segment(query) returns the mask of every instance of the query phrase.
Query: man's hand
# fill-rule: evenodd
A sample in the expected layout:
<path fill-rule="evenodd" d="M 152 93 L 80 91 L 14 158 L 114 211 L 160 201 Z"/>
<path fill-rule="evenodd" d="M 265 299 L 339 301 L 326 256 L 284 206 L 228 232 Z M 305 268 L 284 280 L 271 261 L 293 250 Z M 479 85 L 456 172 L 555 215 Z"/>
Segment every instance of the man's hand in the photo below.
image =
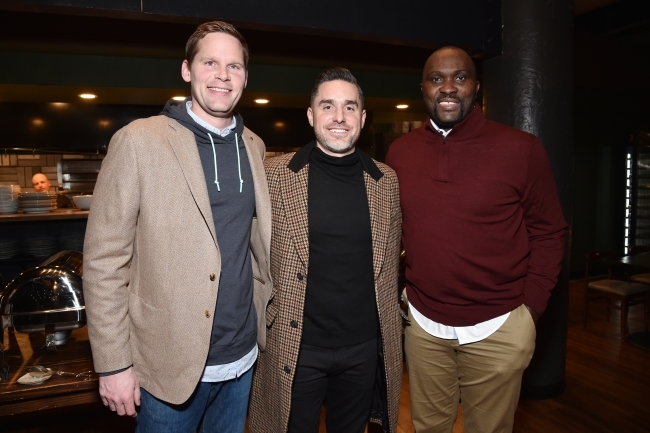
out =
<path fill-rule="evenodd" d="M 539 318 L 539 314 L 529 307 L 527 305 L 526 307 L 530 314 L 532 318 L 534 323 L 536 324 Z"/>
<path fill-rule="evenodd" d="M 104 404 L 121 416 L 127 415 L 133 417 L 137 416 L 135 405 L 140 406 L 140 391 L 139 380 L 132 367 L 126 370 L 116 374 L 102 377 L 99 378 L 99 392 Z"/>

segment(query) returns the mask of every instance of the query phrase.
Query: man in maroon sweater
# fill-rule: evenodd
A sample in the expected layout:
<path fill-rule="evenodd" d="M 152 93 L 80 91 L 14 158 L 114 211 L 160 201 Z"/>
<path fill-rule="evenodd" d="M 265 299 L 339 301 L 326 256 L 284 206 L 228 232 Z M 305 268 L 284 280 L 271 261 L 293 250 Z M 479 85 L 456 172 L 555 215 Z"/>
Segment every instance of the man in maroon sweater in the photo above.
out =
<path fill-rule="evenodd" d="M 433 53 L 424 66 L 422 92 L 430 117 L 423 126 L 393 143 L 386 161 L 398 174 L 403 218 L 403 242 L 406 253 L 406 272 L 410 325 L 406 328 L 405 346 L 409 370 L 412 418 L 417 432 L 450 432 L 457 416 L 458 400 L 462 398 L 464 432 L 511 432 L 523 374 L 534 352 L 536 320 L 544 310 L 560 269 L 564 248 L 566 228 L 547 155 L 540 141 L 534 136 L 511 127 L 486 120 L 475 100 L 479 87 L 473 62 L 465 52 L 456 47 L 445 47 Z"/>

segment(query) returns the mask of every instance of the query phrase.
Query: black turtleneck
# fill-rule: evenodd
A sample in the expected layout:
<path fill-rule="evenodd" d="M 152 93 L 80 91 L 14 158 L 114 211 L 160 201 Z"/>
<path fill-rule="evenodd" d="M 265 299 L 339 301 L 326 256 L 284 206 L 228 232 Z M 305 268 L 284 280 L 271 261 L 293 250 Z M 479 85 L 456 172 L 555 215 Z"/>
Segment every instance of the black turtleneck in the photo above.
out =
<path fill-rule="evenodd" d="M 372 239 L 369 209 L 363 173 L 363 168 L 358 151 L 342 157 L 329 156 L 315 147 L 309 157 L 308 192 L 309 252 L 308 282 L 305 301 L 303 343 L 323 347 L 343 347 L 358 344 L 377 337 L 378 319 L 374 289 Z"/>

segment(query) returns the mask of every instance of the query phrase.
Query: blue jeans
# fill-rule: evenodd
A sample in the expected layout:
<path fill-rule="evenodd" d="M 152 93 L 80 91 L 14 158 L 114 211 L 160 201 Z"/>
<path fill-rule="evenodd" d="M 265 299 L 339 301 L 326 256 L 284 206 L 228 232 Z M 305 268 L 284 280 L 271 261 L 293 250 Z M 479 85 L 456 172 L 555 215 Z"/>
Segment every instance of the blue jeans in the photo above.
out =
<path fill-rule="evenodd" d="M 244 432 L 248 403 L 252 380 L 253 367 L 240 377 L 223 382 L 200 382 L 188 401 L 180 405 L 169 404 L 154 397 L 141 387 L 141 403 L 136 422 L 136 433 L 211 433 L 235 433 Z"/>

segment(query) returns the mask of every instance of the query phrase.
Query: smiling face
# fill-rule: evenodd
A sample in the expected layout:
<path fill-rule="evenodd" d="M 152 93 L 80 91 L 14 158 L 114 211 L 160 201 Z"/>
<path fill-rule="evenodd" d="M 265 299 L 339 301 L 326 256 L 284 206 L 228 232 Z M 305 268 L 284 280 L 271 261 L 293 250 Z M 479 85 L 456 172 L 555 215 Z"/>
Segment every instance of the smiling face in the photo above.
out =
<path fill-rule="evenodd" d="M 314 128 L 317 145 L 324 153 L 334 156 L 343 156 L 352 153 L 361 131 L 365 122 L 366 112 L 363 108 L 356 85 L 342 80 L 335 80 L 322 83 L 319 88 L 311 107 L 306 110 L 310 125 Z"/>
<path fill-rule="evenodd" d="M 198 49 L 190 65 L 186 59 L 182 65 L 182 76 L 185 81 L 190 83 L 193 104 L 191 109 L 199 118 L 220 129 L 230 125 L 232 121 L 232 113 L 247 83 L 247 76 L 242 45 L 236 38 L 225 33 L 217 32 L 208 34 L 198 42 Z"/>
<path fill-rule="evenodd" d="M 473 109 L 476 96 L 480 84 L 476 79 L 476 73 L 474 65 L 470 57 L 463 50 L 451 47 L 440 49 L 431 55 L 424 66 L 423 79 L 421 86 L 424 100 L 430 116 L 437 126 L 443 129 L 449 129 L 464 119 Z"/>
<path fill-rule="evenodd" d="M 51 187 L 51 183 L 49 180 L 45 175 L 41 173 L 38 173 L 33 176 L 32 180 L 33 188 L 38 192 L 49 191 L 50 187 Z"/>

